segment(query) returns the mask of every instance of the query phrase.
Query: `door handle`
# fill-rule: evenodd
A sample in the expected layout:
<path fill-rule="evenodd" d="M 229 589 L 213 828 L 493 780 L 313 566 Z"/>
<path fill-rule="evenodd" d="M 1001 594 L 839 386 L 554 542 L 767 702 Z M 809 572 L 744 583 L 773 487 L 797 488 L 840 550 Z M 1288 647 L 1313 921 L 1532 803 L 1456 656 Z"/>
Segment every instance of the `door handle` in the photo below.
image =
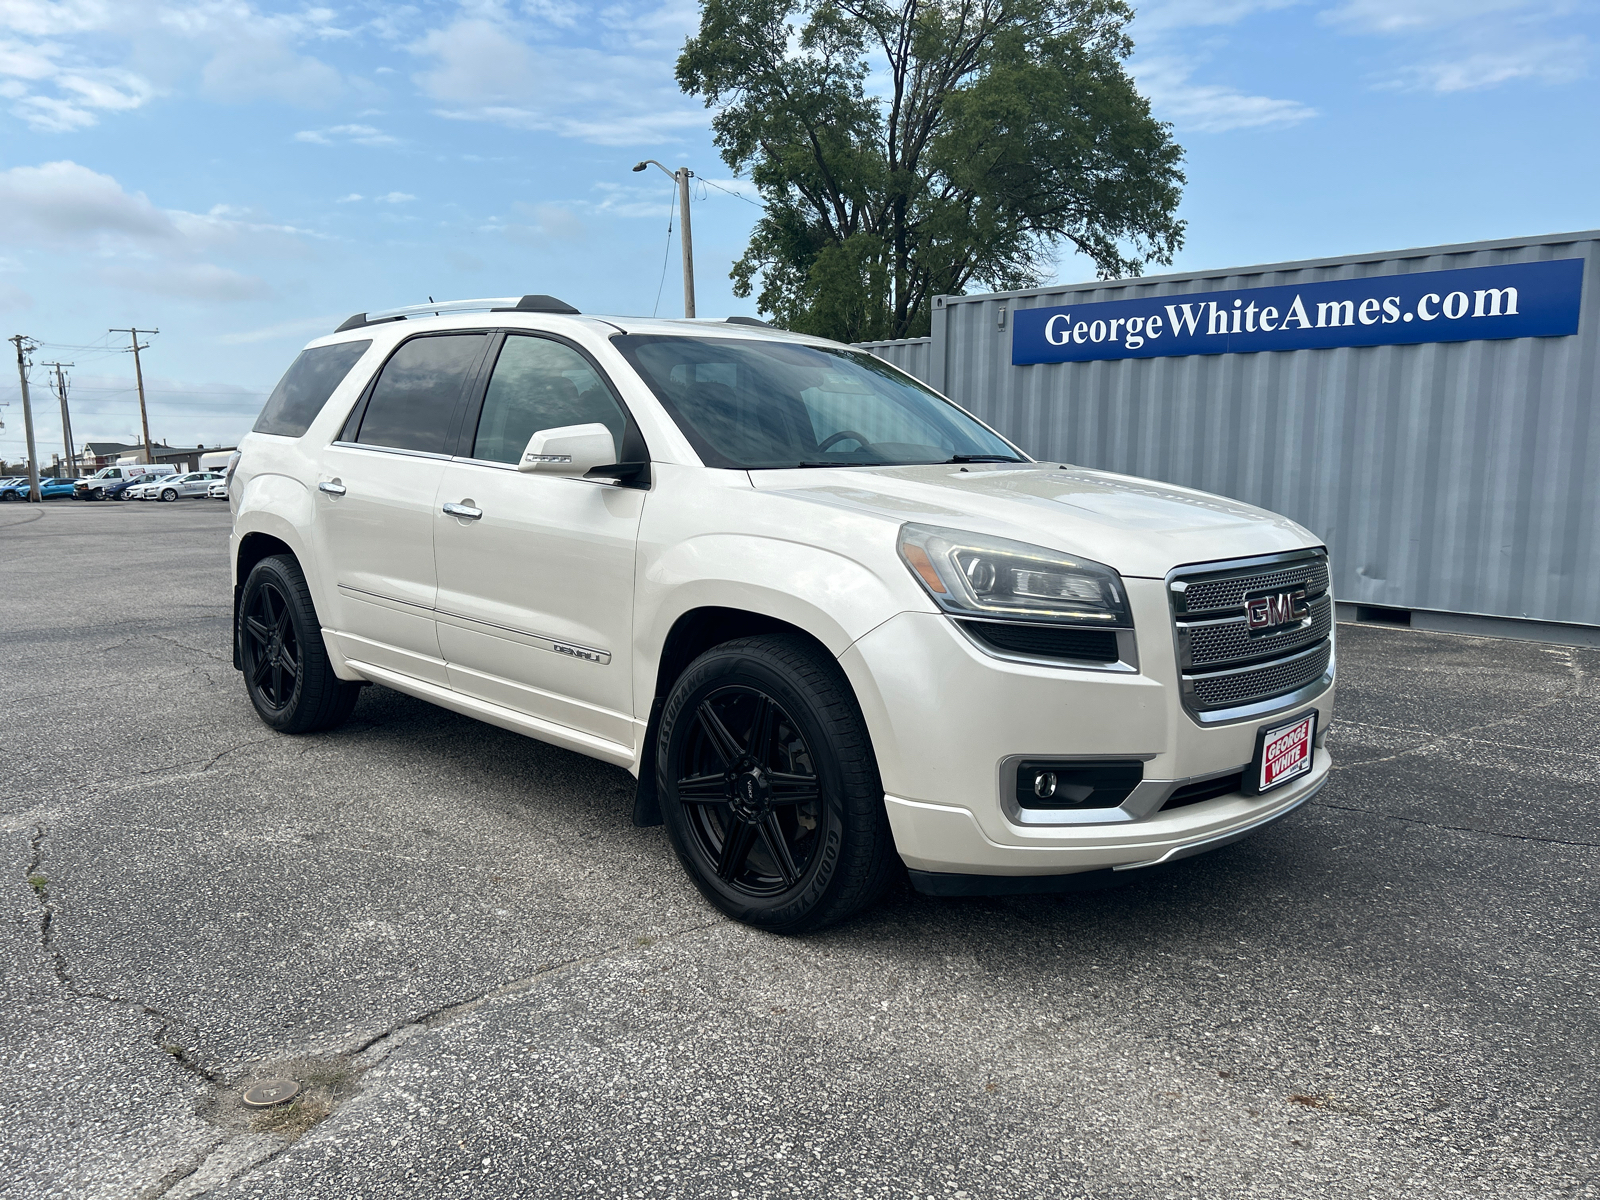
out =
<path fill-rule="evenodd" d="M 470 520 L 480 519 L 483 515 L 483 511 L 478 508 L 465 504 L 447 502 L 442 505 L 442 511 L 446 514 Z"/>
<path fill-rule="evenodd" d="M 336 480 L 332 481 L 321 481 L 318 485 L 319 490 L 325 493 L 337 496 L 346 494 L 346 489 L 344 485 Z"/>

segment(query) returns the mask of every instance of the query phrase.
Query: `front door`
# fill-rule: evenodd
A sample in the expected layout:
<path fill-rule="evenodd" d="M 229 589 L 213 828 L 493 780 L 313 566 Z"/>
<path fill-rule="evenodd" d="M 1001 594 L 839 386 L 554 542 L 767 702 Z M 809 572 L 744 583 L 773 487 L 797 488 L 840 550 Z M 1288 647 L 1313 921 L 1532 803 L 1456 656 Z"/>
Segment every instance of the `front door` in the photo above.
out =
<path fill-rule="evenodd" d="M 399 345 L 351 416 L 342 436 L 324 451 L 316 497 L 320 560 L 333 573 L 336 595 L 329 621 L 345 657 L 448 686 L 433 614 L 437 590 L 433 541 L 435 502 L 465 392 L 487 344 L 487 333 L 421 335 Z"/>
<path fill-rule="evenodd" d="M 552 338 L 511 333 L 503 340 L 471 438 L 464 429 L 463 456 L 445 467 L 434 518 L 439 641 L 453 688 L 631 749 L 637 740 L 632 715 L 631 653 L 635 547 L 645 492 L 578 479 L 518 473 L 515 466 L 531 435 L 542 429 L 595 422 L 608 425 L 620 451 L 628 418 L 597 368 L 579 350 Z M 446 502 L 482 513 L 476 518 L 444 513 Z"/>

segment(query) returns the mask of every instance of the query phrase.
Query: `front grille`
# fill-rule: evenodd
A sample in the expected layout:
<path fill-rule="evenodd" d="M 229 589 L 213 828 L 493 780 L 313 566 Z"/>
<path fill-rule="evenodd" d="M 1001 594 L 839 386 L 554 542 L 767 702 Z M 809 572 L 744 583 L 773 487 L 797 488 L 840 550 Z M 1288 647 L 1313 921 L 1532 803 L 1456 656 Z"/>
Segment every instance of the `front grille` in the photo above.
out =
<path fill-rule="evenodd" d="M 1177 571 L 1169 582 L 1184 703 L 1201 720 L 1228 720 L 1231 710 L 1264 705 L 1318 683 L 1328 672 L 1331 664 L 1334 609 L 1325 552 L 1317 551 L 1250 561 L 1198 565 Z M 1248 602 L 1256 598 L 1304 591 L 1304 615 L 1295 621 L 1257 634 L 1249 629 Z"/>
<path fill-rule="evenodd" d="M 1309 613 L 1303 625 L 1252 639 L 1242 615 L 1209 622 L 1179 625 L 1187 645 L 1180 645 L 1182 666 L 1203 667 L 1217 665 L 1232 665 L 1252 660 L 1278 657 L 1309 646 L 1326 639 L 1333 625 L 1334 607 L 1332 596 L 1325 594 L 1308 603 Z"/>
<path fill-rule="evenodd" d="M 1115 663 L 1119 658 L 1116 634 L 1108 630 L 1060 628 L 1035 624 L 987 621 L 964 621 L 960 624 L 970 635 L 999 652 L 1036 658 L 1061 659 L 1101 663 Z"/>
<path fill-rule="evenodd" d="M 1188 615 L 1221 613 L 1228 610 L 1242 609 L 1247 593 L 1304 587 L 1309 598 L 1327 592 L 1329 579 L 1326 557 L 1320 554 L 1314 559 L 1287 566 L 1279 564 L 1208 578 L 1191 579 L 1186 576 L 1175 581 L 1183 587 L 1173 589 L 1180 598 L 1179 611 Z M 1204 567 L 1194 569 L 1204 573 Z"/>
<path fill-rule="evenodd" d="M 1249 669 L 1188 677 L 1188 682 L 1195 707 L 1207 710 L 1236 707 L 1256 703 L 1295 691 L 1320 679 L 1325 672 L 1331 657 L 1331 645 L 1325 643 L 1298 656 Z"/>

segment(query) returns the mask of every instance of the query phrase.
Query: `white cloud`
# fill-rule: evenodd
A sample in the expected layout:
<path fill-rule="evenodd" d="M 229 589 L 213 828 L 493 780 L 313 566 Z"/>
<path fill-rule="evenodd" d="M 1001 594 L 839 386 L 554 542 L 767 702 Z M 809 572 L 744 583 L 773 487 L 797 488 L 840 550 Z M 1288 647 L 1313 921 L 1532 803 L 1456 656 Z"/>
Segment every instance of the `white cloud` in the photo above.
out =
<path fill-rule="evenodd" d="M 332 332 L 347 314 L 296 319 L 252 330 L 220 335 L 215 340 L 219 345 L 242 345 L 277 340 L 300 340 L 310 337 Z"/>
<path fill-rule="evenodd" d="M 343 124 L 319 130 L 302 130 L 293 135 L 296 141 L 321 145 L 354 144 L 376 147 L 400 145 L 400 139 L 387 134 L 373 126 L 362 124 Z"/>
<path fill-rule="evenodd" d="M 1414 32 L 1461 25 L 1467 23 L 1478 24 L 1497 15 L 1550 9 L 1554 7 L 1548 0 L 1346 0 L 1320 14 L 1325 23 L 1344 27 L 1353 32 L 1390 34 Z"/>
<path fill-rule="evenodd" d="M 298 50 L 299 44 L 343 37 L 349 32 L 332 24 L 335 14 L 328 8 L 309 8 L 289 13 L 262 12 L 252 0 L 0 0 L 0 97 L 15 101 L 12 111 L 36 129 L 64 133 L 96 124 L 104 114 L 141 107 L 158 94 L 182 91 L 192 85 L 209 98 L 233 102 L 265 98 L 300 106 L 321 106 L 340 96 L 350 85 L 335 68 Z"/>
<path fill-rule="evenodd" d="M 98 272 L 99 278 L 106 283 L 137 291 L 200 301 L 229 302 L 262 299 L 272 296 L 271 288 L 261 279 L 210 263 L 186 263 L 145 266 L 128 264 L 108 266 Z"/>
<path fill-rule="evenodd" d="M 1573 29 L 1572 16 L 1581 9 L 1568 0 L 1346 0 L 1320 13 L 1322 23 L 1349 34 L 1393 38 L 1399 55 L 1415 59 L 1380 76 L 1380 86 L 1434 91 L 1440 93 L 1480 90 L 1520 80 L 1558 86 L 1586 76 L 1592 49 L 1587 37 Z"/>
<path fill-rule="evenodd" d="M 0 171 L 0 224 L 26 245 L 44 247 L 53 253 L 86 254 L 95 261 L 95 276 L 107 283 L 170 295 L 213 301 L 255 299 L 269 294 L 266 285 L 258 278 L 207 260 L 216 255 L 272 256 L 305 252 L 299 229 L 252 219 L 250 212 L 220 205 L 205 213 L 159 208 L 142 193 L 129 193 L 113 178 L 68 160 Z"/>
<path fill-rule="evenodd" d="M 385 195 L 374 197 L 375 203 L 400 204 L 415 200 L 417 196 L 397 191 L 391 191 Z"/>
<path fill-rule="evenodd" d="M 1142 91 L 1149 97 L 1157 116 L 1173 122 L 1179 129 L 1207 133 L 1218 133 L 1241 129 L 1282 128 L 1298 124 L 1318 115 L 1315 109 L 1298 101 L 1248 94 L 1225 85 L 1196 83 L 1191 78 L 1195 70 L 1194 64 L 1177 56 L 1140 58 L 1133 64 L 1133 71 Z"/>
<path fill-rule="evenodd" d="M 1305 0 L 1154 0 L 1137 7 L 1134 35 L 1137 42 L 1151 35 L 1174 29 L 1232 25 L 1246 18 L 1260 13 L 1294 7 Z"/>
<path fill-rule="evenodd" d="M 495 218 L 481 228 L 480 232 L 498 234 L 525 245 L 543 246 L 555 241 L 565 242 L 582 241 L 587 235 L 587 229 L 582 219 L 566 205 L 549 203 L 535 204 L 516 202 L 511 207 L 511 215 L 507 218 Z"/>
<path fill-rule="evenodd" d="M 359 193 L 350 193 L 335 202 L 341 204 L 359 202 L 365 198 Z"/>
<path fill-rule="evenodd" d="M 1401 78 L 1410 80 L 1414 86 L 1442 93 L 1484 89 L 1515 80 L 1527 80 L 1547 84 L 1568 83 L 1586 75 L 1590 47 L 1586 38 L 1573 37 L 1563 40 L 1529 44 L 1497 51 L 1487 50 L 1467 54 L 1457 59 L 1418 64 L 1408 69 Z"/>
<path fill-rule="evenodd" d="M 426 95 L 444 105 L 438 113 L 446 118 L 490 122 L 518 129 L 541 130 L 604 145 L 630 145 L 673 138 L 680 130 L 704 127 L 708 119 L 702 108 L 682 95 L 671 75 L 673 55 L 658 51 L 650 41 L 664 28 L 675 29 L 677 45 L 692 26 L 692 10 L 654 7 L 643 12 L 642 28 L 631 28 L 627 19 L 635 10 L 617 6 L 602 13 L 602 40 L 612 48 L 605 50 L 550 39 L 559 22 L 549 17 L 537 29 L 487 15 L 465 16 L 445 27 L 431 30 L 408 49 L 434 65 L 416 74 L 415 81 Z"/>

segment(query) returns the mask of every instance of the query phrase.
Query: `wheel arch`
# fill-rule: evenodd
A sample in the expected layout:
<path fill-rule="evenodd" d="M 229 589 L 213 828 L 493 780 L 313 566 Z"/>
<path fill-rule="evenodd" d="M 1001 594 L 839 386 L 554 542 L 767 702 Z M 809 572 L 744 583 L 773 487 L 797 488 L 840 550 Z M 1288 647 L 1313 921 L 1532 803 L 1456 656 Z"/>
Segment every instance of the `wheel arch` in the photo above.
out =
<path fill-rule="evenodd" d="M 706 603 L 679 613 L 664 636 L 656 664 L 649 715 L 641 744 L 633 823 L 642 827 L 662 823 L 656 786 L 655 755 L 657 737 L 664 700 L 682 673 L 697 657 L 715 646 L 739 638 L 769 634 L 790 634 L 805 639 L 829 659 L 836 661 L 836 654 L 817 633 L 771 612 Z M 844 685 L 854 691 L 848 677 L 843 677 Z"/>

